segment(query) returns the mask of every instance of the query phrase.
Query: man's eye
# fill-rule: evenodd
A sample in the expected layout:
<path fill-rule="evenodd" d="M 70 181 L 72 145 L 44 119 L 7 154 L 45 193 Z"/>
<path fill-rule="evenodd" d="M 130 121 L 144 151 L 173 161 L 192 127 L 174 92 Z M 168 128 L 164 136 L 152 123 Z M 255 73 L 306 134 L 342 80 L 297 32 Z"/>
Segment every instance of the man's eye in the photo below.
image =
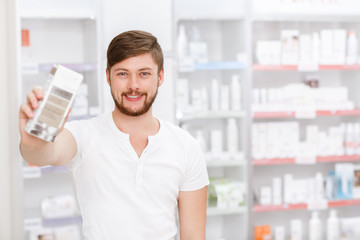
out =
<path fill-rule="evenodd" d="M 121 76 L 125 76 L 127 74 L 124 72 L 120 72 L 116 75 Z"/>
<path fill-rule="evenodd" d="M 141 76 L 149 76 L 151 74 L 147 72 L 143 72 L 142 71 Z"/>

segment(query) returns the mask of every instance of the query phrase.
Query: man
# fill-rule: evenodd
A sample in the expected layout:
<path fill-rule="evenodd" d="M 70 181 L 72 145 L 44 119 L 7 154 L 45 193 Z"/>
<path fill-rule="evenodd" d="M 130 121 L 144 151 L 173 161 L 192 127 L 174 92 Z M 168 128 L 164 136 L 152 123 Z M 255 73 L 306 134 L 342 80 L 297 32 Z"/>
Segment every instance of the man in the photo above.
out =
<path fill-rule="evenodd" d="M 53 143 L 48 143 L 27 134 L 24 129 L 28 119 L 33 117 L 33 109 L 37 108 L 44 91 L 36 87 L 27 96 L 27 103 L 22 105 L 19 112 L 21 141 L 20 148 L 23 158 L 30 163 L 40 166 L 47 165 L 66 165 L 72 173 L 75 191 L 83 219 L 83 231 L 85 239 L 90 240 L 138 239 L 151 240 L 165 240 L 174 239 L 177 232 L 177 209 L 179 218 L 180 240 L 205 240 L 206 207 L 208 178 L 205 164 L 200 148 L 195 139 L 183 130 L 165 121 L 157 119 L 152 115 L 152 104 L 156 97 L 158 88 L 164 82 L 163 55 L 156 38 L 150 34 L 142 31 L 129 31 L 116 36 L 108 46 L 106 76 L 115 104 L 114 111 L 89 120 L 75 121 L 66 124 Z"/>

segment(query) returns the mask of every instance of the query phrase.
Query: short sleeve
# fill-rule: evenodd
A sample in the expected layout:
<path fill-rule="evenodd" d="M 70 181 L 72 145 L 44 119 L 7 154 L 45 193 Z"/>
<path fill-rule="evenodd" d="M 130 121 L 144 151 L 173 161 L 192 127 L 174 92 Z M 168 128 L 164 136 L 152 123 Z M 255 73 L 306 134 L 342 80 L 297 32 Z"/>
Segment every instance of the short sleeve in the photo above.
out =
<path fill-rule="evenodd" d="M 93 139 L 93 133 L 91 125 L 89 120 L 74 120 L 76 121 L 67 122 L 64 127 L 71 132 L 71 133 L 75 139 L 77 146 L 77 152 L 74 158 L 66 165 L 68 169 L 72 171 L 76 169 L 80 164 L 82 160 L 85 156 L 90 144 L 91 139 Z"/>
<path fill-rule="evenodd" d="M 197 190 L 209 185 L 209 180 L 204 155 L 199 144 L 195 141 L 191 141 L 191 145 L 189 147 L 189 151 L 187 155 L 187 165 L 185 171 L 185 179 L 184 183 L 180 186 L 180 191 L 192 191 Z"/>

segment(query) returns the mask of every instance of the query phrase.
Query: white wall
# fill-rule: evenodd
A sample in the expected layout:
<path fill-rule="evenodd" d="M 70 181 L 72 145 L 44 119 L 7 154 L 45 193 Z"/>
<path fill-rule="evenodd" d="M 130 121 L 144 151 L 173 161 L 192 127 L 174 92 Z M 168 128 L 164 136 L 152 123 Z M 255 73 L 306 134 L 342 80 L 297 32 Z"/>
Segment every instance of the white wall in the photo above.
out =
<path fill-rule="evenodd" d="M 7 60 L 8 35 L 7 24 L 8 26 L 7 15 L 7 0 L 0 0 L 0 64 L 0 107 L 1 111 L 0 124 L 0 224 L 0 239 L 11 239 L 10 235 L 11 225 L 10 216 L 11 218 L 10 207 L 11 200 L 10 187 L 10 164 L 9 125 L 8 106 L 9 108 L 8 100 L 9 96 L 8 91 L 8 58 Z"/>

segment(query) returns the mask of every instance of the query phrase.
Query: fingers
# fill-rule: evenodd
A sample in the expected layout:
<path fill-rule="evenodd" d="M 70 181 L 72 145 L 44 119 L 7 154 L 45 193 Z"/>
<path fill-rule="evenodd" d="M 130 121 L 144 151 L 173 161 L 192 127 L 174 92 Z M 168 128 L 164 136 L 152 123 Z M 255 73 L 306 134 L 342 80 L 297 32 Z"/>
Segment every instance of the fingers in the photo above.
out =
<path fill-rule="evenodd" d="M 43 98 L 43 89 L 41 87 L 37 86 L 35 86 L 32 91 L 33 91 L 33 92 L 39 101 L 40 100 Z"/>
<path fill-rule="evenodd" d="M 39 99 L 40 101 L 43 97 L 43 91 L 41 87 L 39 87 L 35 86 L 32 90 L 32 91 L 28 93 L 27 98 L 27 103 L 34 109 L 38 108 L 39 104 Z"/>
<path fill-rule="evenodd" d="M 23 103 L 20 108 L 20 113 L 22 113 L 28 118 L 32 118 L 34 117 L 33 110 L 28 104 Z"/>

